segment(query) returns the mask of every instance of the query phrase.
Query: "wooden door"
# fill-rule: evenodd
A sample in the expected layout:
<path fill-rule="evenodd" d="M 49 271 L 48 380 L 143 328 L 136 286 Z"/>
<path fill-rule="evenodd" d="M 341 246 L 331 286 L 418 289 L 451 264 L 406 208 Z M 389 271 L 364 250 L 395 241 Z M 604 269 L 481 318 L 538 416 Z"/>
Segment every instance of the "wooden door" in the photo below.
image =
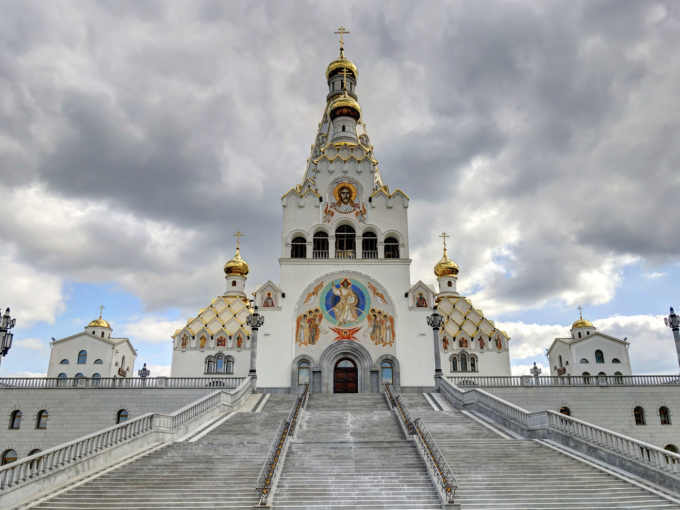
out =
<path fill-rule="evenodd" d="M 334 393 L 358 393 L 358 373 L 357 368 L 353 361 L 345 358 L 341 360 L 336 364 L 334 372 Z"/>

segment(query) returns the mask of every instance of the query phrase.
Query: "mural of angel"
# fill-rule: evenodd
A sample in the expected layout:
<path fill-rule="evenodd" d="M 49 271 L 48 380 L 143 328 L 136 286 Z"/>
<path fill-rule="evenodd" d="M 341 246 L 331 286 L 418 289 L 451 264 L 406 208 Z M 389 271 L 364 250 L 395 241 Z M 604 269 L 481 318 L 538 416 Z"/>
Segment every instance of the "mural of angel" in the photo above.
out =
<path fill-rule="evenodd" d="M 380 304 L 387 305 L 387 302 L 385 297 L 374 285 L 373 286 L 369 280 L 367 284 L 373 296 L 377 301 Z"/>
<path fill-rule="evenodd" d="M 360 209 L 357 209 L 355 215 L 357 219 L 360 223 L 366 223 L 366 215 L 367 213 L 365 204 L 362 204 Z"/>
<path fill-rule="evenodd" d="M 226 339 L 224 336 L 220 336 L 217 340 L 216 345 L 218 347 L 226 347 Z"/>
<path fill-rule="evenodd" d="M 304 302 L 302 303 L 304 304 L 308 303 L 312 298 L 317 297 L 324 284 L 324 281 L 322 281 L 310 292 L 309 292 Z"/>
<path fill-rule="evenodd" d="M 386 315 L 385 318 L 385 332 L 383 346 L 393 346 L 395 339 L 394 317 Z"/>
<path fill-rule="evenodd" d="M 325 223 L 329 223 L 334 215 L 334 211 L 332 210 L 332 206 L 330 206 L 327 203 L 324 209 L 324 213 L 323 222 Z"/>

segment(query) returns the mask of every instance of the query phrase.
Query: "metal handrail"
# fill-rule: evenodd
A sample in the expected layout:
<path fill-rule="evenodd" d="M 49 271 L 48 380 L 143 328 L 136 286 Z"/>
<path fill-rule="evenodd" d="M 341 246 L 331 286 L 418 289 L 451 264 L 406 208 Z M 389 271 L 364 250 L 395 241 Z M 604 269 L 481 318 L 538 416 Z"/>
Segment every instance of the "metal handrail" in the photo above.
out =
<path fill-rule="evenodd" d="M 416 443 L 421 442 L 424 448 L 420 448 L 426 461 L 430 466 L 430 472 L 433 473 L 439 484 L 442 495 L 448 503 L 453 503 L 456 489 L 458 488 L 458 483 L 456 477 L 429 431 L 420 417 L 413 422 L 413 427 L 415 432 L 414 436 Z"/>
<path fill-rule="evenodd" d="M 385 387 L 385 391 L 384 391 L 388 404 L 391 408 L 395 408 L 396 404 L 394 396 L 393 388 L 392 384 L 385 384 L 384 387 Z"/>
<path fill-rule="evenodd" d="M 415 433 L 413 424 L 413 420 L 409 411 L 400 394 L 395 397 L 395 402 L 397 410 L 397 414 L 400 420 L 405 427 L 405 431 L 406 431 L 408 435 L 414 435 Z"/>

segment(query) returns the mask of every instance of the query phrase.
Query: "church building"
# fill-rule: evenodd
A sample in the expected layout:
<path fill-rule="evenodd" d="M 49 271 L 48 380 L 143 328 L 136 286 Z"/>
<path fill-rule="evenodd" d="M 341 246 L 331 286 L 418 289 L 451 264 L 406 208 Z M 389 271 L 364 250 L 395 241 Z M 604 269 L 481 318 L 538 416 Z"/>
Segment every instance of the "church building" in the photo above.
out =
<path fill-rule="evenodd" d="M 444 376 L 458 374 L 510 376 L 509 337 L 457 290 L 459 266 L 448 257 L 444 233 L 444 253 L 434 268 L 437 287 L 422 281 L 412 282 L 408 224 L 409 196 L 400 189 L 391 190 L 381 171 L 363 119 L 357 91 L 358 68 L 346 57 L 341 43 L 340 56 L 328 65 L 325 75 L 328 86 L 326 101 L 301 181 L 282 195 L 283 223 L 281 239 L 280 282 L 269 281 L 255 286 L 255 299 L 251 302 L 244 290 L 249 267 L 241 257 L 239 242 L 234 258 L 225 264 L 226 291 L 212 300 L 173 335 L 172 377 L 248 375 L 251 355 L 256 357 L 257 387 L 265 392 L 296 392 L 300 385 L 309 382 L 315 393 L 346 392 L 378 392 L 384 382 L 392 381 L 399 391 L 418 391 L 432 387 L 435 362 L 433 331 L 426 322 L 436 305 L 445 322 L 439 330 L 438 350 Z M 257 351 L 251 353 L 252 331 L 246 320 L 256 307 L 267 322 L 259 331 Z"/>

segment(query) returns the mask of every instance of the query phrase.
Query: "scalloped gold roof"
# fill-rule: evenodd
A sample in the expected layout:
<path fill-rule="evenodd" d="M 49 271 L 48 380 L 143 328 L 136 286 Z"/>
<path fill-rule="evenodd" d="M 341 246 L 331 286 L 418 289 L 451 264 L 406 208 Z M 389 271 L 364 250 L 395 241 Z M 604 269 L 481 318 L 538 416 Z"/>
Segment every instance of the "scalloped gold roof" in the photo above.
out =
<path fill-rule="evenodd" d="M 346 68 L 354 74 L 355 79 L 358 79 L 358 71 L 356 65 L 349 60 L 341 56 L 330 63 L 326 71 L 326 77 L 329 81 L 331 72 L 337 69 Z"/>
<path fill-rule="evenodd" d="M 226 275 L 237 275 L 246 276 L 249 272 L 249 267 L 247 263 L 241 258 L 240 253 L 240 248 L 237 247 L 235 256 L 224 265 L 224 271 Z"/>
<path fill-rule="evenodd" d="M 436 264 L 434 268 L 434 272 L 437 277 L 448 276 L 456 276 L 459 271 L 459 266 L 453 261 L 448 257 L 446 249 L 444 249 L 444 253 L 442 259 Z"/>

